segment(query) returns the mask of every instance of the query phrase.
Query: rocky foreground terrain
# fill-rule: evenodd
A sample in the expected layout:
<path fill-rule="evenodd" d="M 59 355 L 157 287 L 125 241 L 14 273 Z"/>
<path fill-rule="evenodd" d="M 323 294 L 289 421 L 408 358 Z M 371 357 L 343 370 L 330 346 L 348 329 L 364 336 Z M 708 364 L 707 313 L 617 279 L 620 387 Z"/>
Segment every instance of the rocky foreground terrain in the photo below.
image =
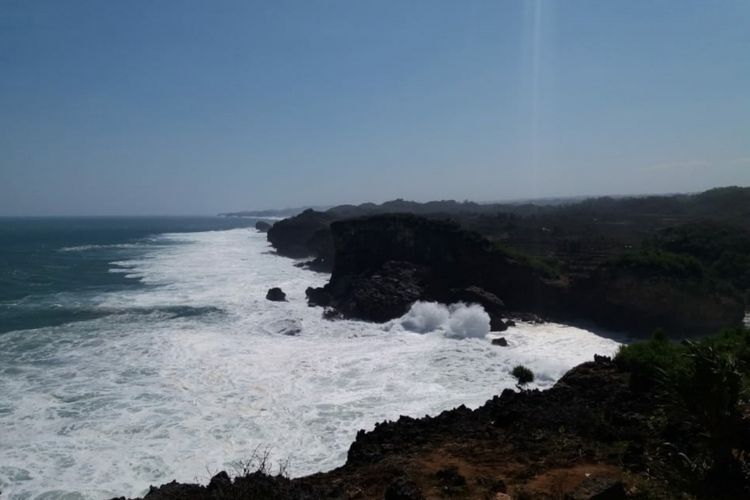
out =
<path fill-rule="evenodd" d="M 294 479 L 272 475 L 263 464 L 234 479 L 221 472 L 206 485 L 170 483 L 153 489 L 144 497 L 150 500 L 182 498 L 198 500 L 243 498 L 250 499 L 363 499 L 410 500 L 436 498 L 513 499 L 750 498 L 750 485 L 742 474 L 713 468 L 705 463 L 709 456 L 702 420 L 686 417 L 664 405 L 662 393 L 654 387 L 645 389 L 632 383 L 631 374 L 609 358 L 599 358 L 571 369 L 554 387 L 546 391 L 505 391 L 475 410 L 462 407 L 420 419 L 401 417 L 398 421 L 381 423 L 370 432 L 360 431 L 349 449 L 346 465 L 332 471 Z M 750 408 L 745 406 L 730 420 L 734 448 L 750 450 Z"/>

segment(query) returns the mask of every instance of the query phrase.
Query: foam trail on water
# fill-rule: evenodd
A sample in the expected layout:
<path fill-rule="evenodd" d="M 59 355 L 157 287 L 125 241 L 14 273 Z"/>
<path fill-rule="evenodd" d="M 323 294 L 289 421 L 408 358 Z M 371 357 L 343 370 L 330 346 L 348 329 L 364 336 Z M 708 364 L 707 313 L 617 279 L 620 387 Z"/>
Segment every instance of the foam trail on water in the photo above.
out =
<path fill-rule="evenodd" d="M 308 307 L 303 296 L 307 286 L 323 286 L 328 276 L 295 267 L 293 261 L 272 254 L 263 234 L 240 230 L 164 235 L 153 249 L 124 257 L 112 266 L 154 286 L 97 296 L 92 305 L 107 313 L 100 318 L 53 327 L 0 335 L 0 488 L 5 498 L 102 498 L 142 495 L 150 485 L 173 480 L 206 482 L 212 474 L 251 456 L 258 446 L 270 448 L 273 460 L 290 460 L 290 474 L 302 475 L 343 465 L 347 450 L 357 431 L 398 415 L 424 416 L 463 404 L 473 408 L 516 383 L 509 372 L 518 362 L 529 366 L 537 376 L 535 387 L 547 388 L 569 368 L 598 354 L 612 354 L 618 343 L 580 329 L 558 325 L 520 325 L 503 333 L 510 346 L 498 349 L 484 338 L 489 328 L 486 313 L 477 306 L 416 304 L 405 317 L 385 325 L 321 319 L 321 309 Z M 289 302 L 267 302 L 265 292 L 274 285 L 284 288 Z"/>

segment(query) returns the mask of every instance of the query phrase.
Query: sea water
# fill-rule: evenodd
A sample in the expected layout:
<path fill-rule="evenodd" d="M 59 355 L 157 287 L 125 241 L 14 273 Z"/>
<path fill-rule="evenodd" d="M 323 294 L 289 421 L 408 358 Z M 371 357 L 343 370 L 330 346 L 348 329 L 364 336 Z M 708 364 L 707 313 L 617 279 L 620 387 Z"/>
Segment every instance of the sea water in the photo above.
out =
<path fill-rule="evenodd" d="M 322 286 L 329 276 L 296 267 L 295 261 L 275 255 L 264 235 L 249 227 L 253 220 L 209 218 L 153 219 L 0 219 L 0 479 L 3 498 L 101 498 L 142 495 L 150 485 L 175 480 L 204 482 L 221 469 L 234 470 L 257 453 L 269 452 L 272 465 L 283 461 L 290 476 L 298 476 L 341 466 L 357 431 L 403 415 L 418 417 L 464 404 L 473 408 L 516 383 L 509 372 L 517 363 L 530 367 L 537 377 L 533 387 L 549 388 L 566 370 L 598 353 L 608 355 L 616 351 L 617 342 L 582 329 L 554 324 L 521 324 L 503 333 L 509 347 L 492 346 L 486 333 L 486 315 L 480 307 L 418 304 L 403 318 L 381 325 L 355 321 L 327 321 L 319 308 L 306 306 L 304 291 L 308 286 Z M 271 302 L 265 299 L 267 289 L 279 285 L 287 294 L 288 302 Z"/>

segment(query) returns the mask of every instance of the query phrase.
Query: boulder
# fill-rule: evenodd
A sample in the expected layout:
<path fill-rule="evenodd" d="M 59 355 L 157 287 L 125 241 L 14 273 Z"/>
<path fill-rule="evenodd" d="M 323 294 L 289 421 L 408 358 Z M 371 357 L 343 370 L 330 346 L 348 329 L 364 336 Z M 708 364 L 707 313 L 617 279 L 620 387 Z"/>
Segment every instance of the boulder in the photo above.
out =
<path fill-rule="evenodd" d="M 264 221 L 257 221 L 255 225 L 255 229 L 260 232 L 264 233 L 268 232 L 268 230 L 273 226 L 269 223 Z"/>
<path fill-rule="evenodd" d="M 505 303 L 496 295 L 478 286 L 473 285 L 463 288 L 455 288 L 450 291 L 450 302 L 458 302 L 475 303 L 481 305 L 489 315 L 497 314 L 505 310 Z"/>
<path fill-rule="evenodd" d="M 491 340 L 492 345 L 503 346 L 501 347 L 506 347 L 508 346 L 508 342 L 507 341 L 504 337 L 499 337 L 501 338 L 496 338 Z"/>
<path fill-rule="evenodd" d="M 225 471 L 221 471 L 212 477 L 207 488 L 211 492 L 220 492 L 223 490 L 227 490 L 231 488 L 232 482 L 229 476 Z"/>
<path fill-rule="evenodd" d="M 286 301 L 286 295 L 281 288 L 276 287 L 269 289 L 266 295 L 266 299 L 273 301 Z"/>
<path fill-rule="evenodd" d="M 501 332 L 507 330 L 509 325 L 503 321 L 501 317 L 497 314 L 491 313 L 490 316 L 490 330 L 492 331 Z"/>

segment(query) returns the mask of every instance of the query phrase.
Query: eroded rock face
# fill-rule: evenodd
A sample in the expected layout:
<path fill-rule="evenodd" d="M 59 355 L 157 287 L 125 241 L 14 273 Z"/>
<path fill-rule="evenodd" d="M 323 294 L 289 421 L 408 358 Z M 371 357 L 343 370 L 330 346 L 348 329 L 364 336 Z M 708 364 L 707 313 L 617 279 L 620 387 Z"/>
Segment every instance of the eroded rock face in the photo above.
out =
<path fill-rule="evenodd" d="M 333 246 L 328 225 L 336 218 L 328 213 L 308 209 L 297 216 L 285 219 L 275 223 L 268 231 L 267 238 L 280 255 L 294 258 L 315 257 L 323 259 L 333 254 Z"/>
<path fill-rule="evenodd" d="M 490 315 L 496 330 L 506 328 L 500 317 L 505 309 L 504 293 L 515 307 L 533 307 L 545 296 L 553 297 L 557 292 L 554 285 L 546 281 L 530 267 L 515 261 L 479 235 L 463 230 L 453 223 L 407 215 L 381 215 L 364 218 L 333 222 L 331 228 L 335 252 L 334 265 L 330 282 L 324 288 L 308 290 L 308 299 L 311 304 L 336 307 L 344 316 L 374 321 L 386 321 L 403 315 L 416 300 L 436 301 L 445 303 L 462 302 L 481 304 Z"/>
<path fill-rule="evenodd" d="M 273 301 L 286 301 L 286 295 L 281 288 L 276 287 L 269 289 L 266 295 L 266 299 Z"/>
<path fill-rule="evenodd" d="M 697 278 L 669 276 L 657 270 L 645 275 L 635 275 L 626 268 L 603 268 L 578 282 L 556 276 L 500 249 L 479 235 L 462 229 L 452 222 L 401 214 L 373 216 L 333 222 L 330 226 L 332 243 L 335 250 L 331 280 L 324 288 L 308 291 L 309 303 L 336 308 L 343 316 L 375 321 L 386 321 L 403 315 L 414 301 L 463 302 L 481 304 L 490 315 L 492 331 L 504 331 L 510 323 L 503 320 L 509 310 L 517 318 L 542 318 L 563 321 L 593 321 L 601 326 L 634 334 L 650 335 L 655 328 L 663 328 L 677 335 L 706 334 L 722 329 L 741 325 L 744 311 L 744 302 L 730 292 L 711 287 Z"/>
<path fill-rule="evenodd" d="M 643 275 L 627 269 L 603 268 L 574 290 L 580 314 L 606 326 L 638 334 L 649 335 L 658 327 L 676 336 L 706 334 L 741 325 L 745 308 L 742 298 L 730 292 L 714 289 L 703 281 L 701 277 L 675 276 L 653 273 Z"/>
<path fill-rule="evenodd" d="M 312 305 L 331 306 L 346 317 L 352 317 L 377 322 L 384 322 L 401 316 L 407 312 L 412 303 L 425 297 L 426 270 L 409 262 L 397 261 L 389 261 L 368 273 L 343 277 L 333 285 L 307 291 L 308 300 Z"/>

